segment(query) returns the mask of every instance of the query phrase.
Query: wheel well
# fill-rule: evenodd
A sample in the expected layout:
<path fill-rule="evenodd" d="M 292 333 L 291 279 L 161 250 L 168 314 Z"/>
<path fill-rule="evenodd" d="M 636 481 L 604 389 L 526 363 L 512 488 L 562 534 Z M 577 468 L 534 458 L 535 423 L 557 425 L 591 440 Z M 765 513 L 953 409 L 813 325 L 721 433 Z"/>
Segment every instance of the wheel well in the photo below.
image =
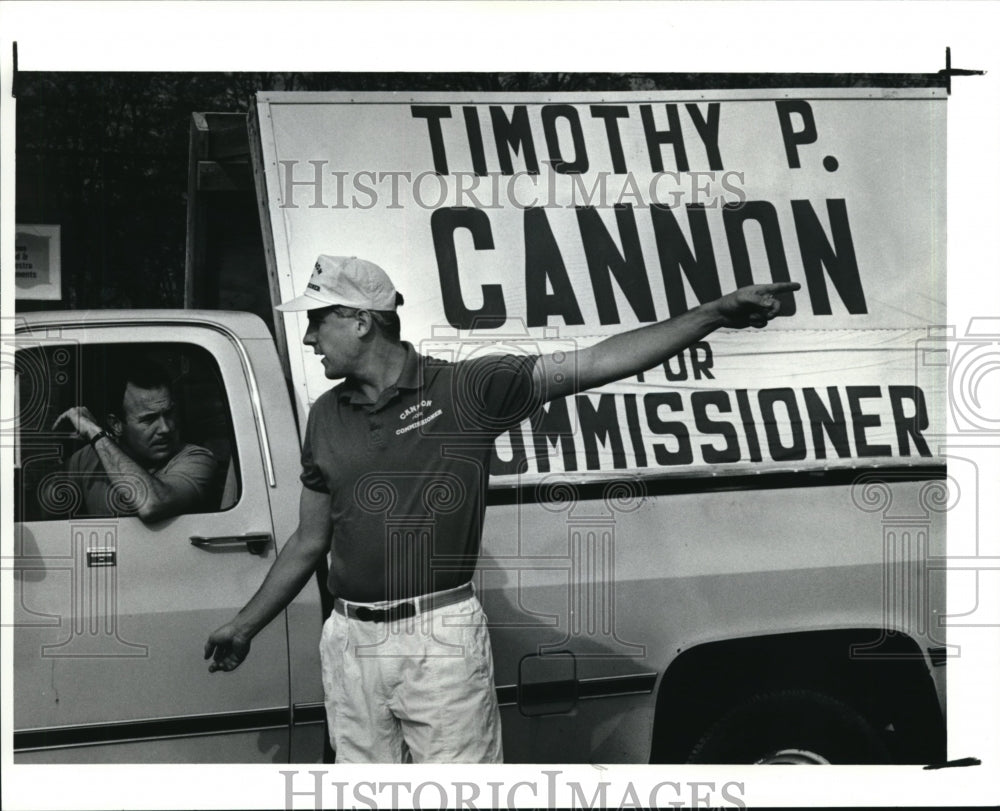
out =
<path fill-rule="evenodd" d="M 763 690 L 779 688 L 805 688 L 820 691 L 850 704 L 884 734 L 895 763 L 928 763 L 946 758 L 944 719 L 926 661 L 917 643 L 907 635 L 875 629 L 852 629 L 771 635 L 705 643 L 678 654 L 667 670 L 658 689 L 650 760 L 654 763 L 683 763 L 703 733 L 728 710 Z"/>

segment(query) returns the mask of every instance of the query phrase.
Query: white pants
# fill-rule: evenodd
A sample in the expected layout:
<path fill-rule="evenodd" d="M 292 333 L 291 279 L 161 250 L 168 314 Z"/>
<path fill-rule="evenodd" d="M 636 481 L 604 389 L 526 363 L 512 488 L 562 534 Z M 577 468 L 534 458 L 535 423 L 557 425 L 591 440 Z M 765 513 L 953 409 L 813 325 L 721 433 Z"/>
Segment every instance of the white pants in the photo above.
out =
<path fill-rule="evenodd" d="M 337 762 L 400 763 L 415 762 L 501 763 L 503 759 L 499 714 L 495 692 L 492 656 L 485 616 L 476 596 L 471 596 L 457 603 L 391 622 L 369 622 L 351 618 L 334 611 L 324 625 L 320 646 L 327 716 Z"/>

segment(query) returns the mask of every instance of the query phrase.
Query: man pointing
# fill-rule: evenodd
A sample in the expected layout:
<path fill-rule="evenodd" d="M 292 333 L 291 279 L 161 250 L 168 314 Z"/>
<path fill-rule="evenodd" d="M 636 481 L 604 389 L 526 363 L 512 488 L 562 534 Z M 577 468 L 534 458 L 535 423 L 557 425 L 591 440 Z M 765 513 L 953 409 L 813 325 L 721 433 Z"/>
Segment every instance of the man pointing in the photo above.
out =
<path fill-rule="evenodd" d="M 403 302 L 385 271 L 363 259 L 320 255 L 304 295 L 277 307 L 282 311 L 306 311 L 310 322 L 303 341 L 321 358 L 326 378 L 344 380 L 319 398 L 310 411 L 303 451 L 299 526 L 284 547 L 259 590 L 231 622 L 212 633 L 204 649 L 212 671 L 235 669 L 247 656 L 252 638 L 296 596 L 326 554 L 330 563 L 328 586 L 335 600 L 320 643 L 328 718 L 338 762 L 502 762 L 502 745 L 486 619 L 470 584 L 479 554 L 492 447 L 495 438 L 528 417 L 543 403 L 648 370 L 719 328 L 763 327 L 780 312 L 776 295 L 800 289 L 797 283 L 748 286 L 668 320 L 626 332 L 574 352 L 535 356 L 496 354 L 453 363 L 424 357 L 400 339 L 397 307 Z"/>

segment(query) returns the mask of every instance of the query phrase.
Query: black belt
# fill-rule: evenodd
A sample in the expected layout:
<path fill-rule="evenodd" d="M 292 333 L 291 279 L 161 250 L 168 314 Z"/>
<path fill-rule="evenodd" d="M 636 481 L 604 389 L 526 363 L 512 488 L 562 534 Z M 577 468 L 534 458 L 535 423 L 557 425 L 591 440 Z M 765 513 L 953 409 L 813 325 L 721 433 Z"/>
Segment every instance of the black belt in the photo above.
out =
<path fill-rule="evenodd" d="M 429 594 L 381 607 L 373 607 L 374 604 L 365 604 L 348 602 L 336 597 L 333 609 L 338 613 L 349 618 L 369 622 L 388 622 L 413 617 L 418 613 L 452 605 L 474 595 L 471 583 L 458 588 Z"/>

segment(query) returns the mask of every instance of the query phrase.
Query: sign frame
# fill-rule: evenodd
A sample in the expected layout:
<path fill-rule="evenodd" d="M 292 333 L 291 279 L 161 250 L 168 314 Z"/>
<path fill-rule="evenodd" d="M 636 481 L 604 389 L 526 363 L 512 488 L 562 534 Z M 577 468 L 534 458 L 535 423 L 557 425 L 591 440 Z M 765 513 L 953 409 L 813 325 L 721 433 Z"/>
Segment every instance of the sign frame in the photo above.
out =
<path fill-rule="evenodd" d="M 34 300 L 59 301 L 63 299 L 61 268 L 61 226 L 50 224 L 20 224 L 15 226 L 15 245 L 22 235 L 48 239 L 48 264 L 47 273 L 48 281 L 27 286 L 17 277 L 21 269 L 15 265 L 15 299 L 20 300 Z"/>

